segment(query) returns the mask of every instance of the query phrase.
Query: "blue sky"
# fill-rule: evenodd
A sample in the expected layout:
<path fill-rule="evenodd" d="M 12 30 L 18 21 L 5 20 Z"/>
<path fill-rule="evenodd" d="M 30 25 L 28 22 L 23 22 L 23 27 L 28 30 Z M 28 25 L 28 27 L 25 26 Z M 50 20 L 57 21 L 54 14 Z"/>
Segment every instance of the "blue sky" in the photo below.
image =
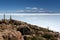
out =
<path fill-rule="evenodd" d="M 0 0 L 0 12 L 6 12 L 7 11 L 7 12 L 20 12 L 23 11 L 26 12 L 26 11 L 23 10 L 26 10 L 26 9 L 31 9 L 32 11 L 36 11 L 37 10 L 38 12 L 60 12 L 60 0 Z M 29 12 L 31 12 L 30 10 Z M 35 10 L 34 9 L 35 9 Z M 28 11 L 27 12 L 28 12 Z"/>
<path fill-rule="evenodd" d="M 12 15 L 12 18 L 16 20 L 18 20 L 29 23 L 30 24 L 36 25 L 42 27 L 47 28 L 48 26 L 50 30 L 54 30 L 55 31 L 60 32 L 60 15 Z M 6 19 L 9 19 L 9 15 L 6 15 Z M 0 15 L 0 19 L 4 18 L 3 17 L 3 15 Z"/>

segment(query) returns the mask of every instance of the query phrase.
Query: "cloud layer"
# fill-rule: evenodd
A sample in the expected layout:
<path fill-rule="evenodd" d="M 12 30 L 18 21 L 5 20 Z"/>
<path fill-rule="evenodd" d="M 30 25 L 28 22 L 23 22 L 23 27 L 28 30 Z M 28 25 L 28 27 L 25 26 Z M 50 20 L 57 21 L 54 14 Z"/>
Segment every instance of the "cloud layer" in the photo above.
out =
<path fill-rule="evenodd" d="M 26 13 L 52 13 L 54 11 L 50 11 L 46 10 L 43 8 L 31 7 L 27 7 L 23 10 L 18 10 L 15 12 L 21 13 L 19 12 Z"/>
<path fill-rule="evenodd" d="M 16 10 L 7 10 L 3 12 L 9 13 L 7 12 L 12 13 L 10 12 L 15 13 L 55 13 L 55 12 L 48 10 L 47 10 L 43 8 L 31 7 L 25 7 L 24 9 Z M 0 12 L 2 12 L 1 10 Z"/>

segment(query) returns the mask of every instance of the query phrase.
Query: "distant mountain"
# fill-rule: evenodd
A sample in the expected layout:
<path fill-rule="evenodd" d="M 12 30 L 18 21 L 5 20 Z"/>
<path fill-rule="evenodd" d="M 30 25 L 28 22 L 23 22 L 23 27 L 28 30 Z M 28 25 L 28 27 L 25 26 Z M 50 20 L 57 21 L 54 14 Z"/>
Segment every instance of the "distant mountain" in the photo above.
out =
<path fill-rule="evenodd" d="M 9 20 L 5 19 L 1 19 L 3 20 L 0 20 L 0 40 L 58 40 L 60 37 L 60 33 L 59 32 L 55 32 L 51 30 L 45 28 L 39 27 L 35 25 L 29 24 L 25 22 L 20 21 L 11 19 Z"/>

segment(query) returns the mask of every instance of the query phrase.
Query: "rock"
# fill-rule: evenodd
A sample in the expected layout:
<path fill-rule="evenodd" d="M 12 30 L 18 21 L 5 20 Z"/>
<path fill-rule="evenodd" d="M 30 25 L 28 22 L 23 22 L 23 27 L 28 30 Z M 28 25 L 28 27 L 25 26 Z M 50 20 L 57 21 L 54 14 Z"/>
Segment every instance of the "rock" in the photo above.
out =
<path fill-rule="evenodd" d="M 21 35 L 27 35 L 31 34 L 31 32 L 29 28 L 27 27 L 21 27 L 23 28 L 18 28 L 17 31 L 19 31 L 23 34 Z"/>
<path fill-rule="evenodd" d="M 4 30 L 6 31 L 0 32 L 0 40 L 24 40 L 23 37 L 19 31 L 13 30 Z"/>

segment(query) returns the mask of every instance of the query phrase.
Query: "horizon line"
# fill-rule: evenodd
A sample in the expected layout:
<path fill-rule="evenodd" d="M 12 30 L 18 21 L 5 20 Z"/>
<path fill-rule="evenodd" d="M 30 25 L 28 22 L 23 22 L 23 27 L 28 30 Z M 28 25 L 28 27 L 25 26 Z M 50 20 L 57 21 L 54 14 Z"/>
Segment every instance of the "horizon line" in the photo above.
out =
<path fill-rule="evenodd" d="M 3 14 L 0 14 L 0 15 L 4 15 L 4 14 L 6 15 L 33 15 L 31 16 L 36 15 L 54 15 L 52 16 L 56 15 L 60 15 L 60 14 L 26 14 L 28 13 L 22 14 L 16 14 L 18 13 L 8 14 L 5 13 Z"/>

